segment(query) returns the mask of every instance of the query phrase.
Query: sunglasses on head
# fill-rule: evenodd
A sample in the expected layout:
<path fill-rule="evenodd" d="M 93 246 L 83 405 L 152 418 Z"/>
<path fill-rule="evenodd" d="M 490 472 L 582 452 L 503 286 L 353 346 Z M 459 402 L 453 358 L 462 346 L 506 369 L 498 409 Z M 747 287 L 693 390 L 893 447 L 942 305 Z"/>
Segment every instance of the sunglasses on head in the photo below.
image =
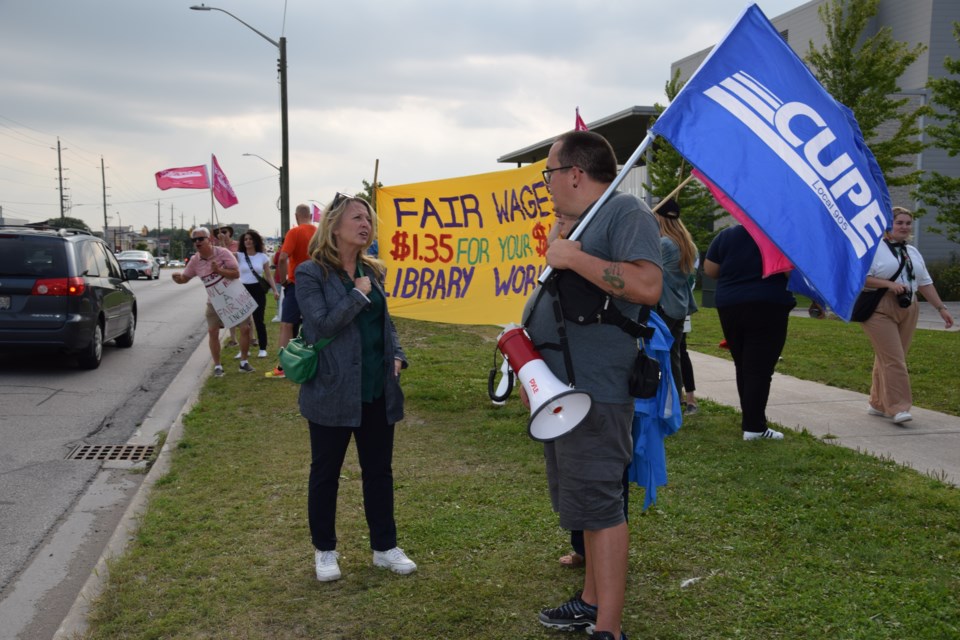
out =
<path fill-rule="evenodd" d="M 330 210 L 337 208 L 342 202 L 354 199 L 354 197 L 337 191 L 334 198 L 331 203 Z"/>

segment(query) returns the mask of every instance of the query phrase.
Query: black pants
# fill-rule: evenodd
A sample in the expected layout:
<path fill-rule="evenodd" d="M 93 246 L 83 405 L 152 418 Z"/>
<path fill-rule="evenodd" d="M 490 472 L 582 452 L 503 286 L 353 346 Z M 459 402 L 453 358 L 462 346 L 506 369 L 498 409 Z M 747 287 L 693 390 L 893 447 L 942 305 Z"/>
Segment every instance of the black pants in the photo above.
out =
<path fill-rule="evenodd" d="M 257 303 L 258 307 L 253 313 L 253 320 L 257 335 L 258 347 L 261 350 L 267 350 L 267 332 L 264 320 L 265 316 L 266 300 L 266 294 L 258 283 L 254 284 L 248 284 L 244 283 L 244 286 Z"/>
<path fill-rule="evenodd" d="M 680 344 L 680 360 L 682 379 L 684 390 L 688 393 L 693 393 L 696 389 L 695 384 L 694 373 L 691 360 L 687 348 L 686 333 L 682 333 Z"/>
<path fill-rule="evenodd" d="M 763 432 L 768 427 L 765 412 L 768 401 L 772 377 L 786 340 L 790 306 L 764 302 L 751 302 L 717 308 L 723 332 L 735 364 L 737 388 L 742 411 L 742 430 L 746 432 Z"/>
<path fill-rule="evenodd" d="M 684 336 L 683 332 L 684 318 L 676 319 L 668 316 L 661 312 L 660 314 L 661 318 L 667 326 L 673 338 L 673 343 L 670 350 L 671 372 L 676 388 L 677 394 L 683 403 L 683 395 L 684 381 L 682 373 L 681 358 L 681 344 Z"/>
<path fill-rule="evenodd" d="M 361 473 L 364 509 L 370 536 L 370 547 L 376 551 L 385 551 L 397 547 L 397 536 L 394 515 L 394 489 L 392 471 L 392 459 L 395 428 L 386 422 L 385 402 L 382 396 L 371 404 L 362 404 L 362 418 L 360 427 L 323 426 L 308 421 L 312 455 L 308 494 L 308 516 L 313 546 L 320 551 L 334 550 L 337 544 L 336 527 L 337 496 L 342 465 L 351 437 L 355 438 Z"/>

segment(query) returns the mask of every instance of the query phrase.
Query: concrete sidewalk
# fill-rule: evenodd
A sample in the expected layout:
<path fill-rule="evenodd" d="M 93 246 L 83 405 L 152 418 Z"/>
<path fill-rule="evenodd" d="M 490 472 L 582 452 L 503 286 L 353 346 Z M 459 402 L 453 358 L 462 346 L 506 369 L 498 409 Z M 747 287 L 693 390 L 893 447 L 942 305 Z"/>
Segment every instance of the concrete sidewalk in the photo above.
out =
<path fill-rule="evenodd" d="M 818 437 L 831 436 L 830 442 L 879 456 L 888 457 L 917 471 L 960 486 L 960 417 L 945 414 L 917 407 L 910 408 L 914 419 L 902 426 L 894 425 L 891 419 L 867 415 L 868 399 L 866 395 L 775 373 L 767 409 L 768 420 L 798 431 L 805 429 Z M 695 375 L 697 396 L 740 409 L 733 361 L 690 351 Z"/>

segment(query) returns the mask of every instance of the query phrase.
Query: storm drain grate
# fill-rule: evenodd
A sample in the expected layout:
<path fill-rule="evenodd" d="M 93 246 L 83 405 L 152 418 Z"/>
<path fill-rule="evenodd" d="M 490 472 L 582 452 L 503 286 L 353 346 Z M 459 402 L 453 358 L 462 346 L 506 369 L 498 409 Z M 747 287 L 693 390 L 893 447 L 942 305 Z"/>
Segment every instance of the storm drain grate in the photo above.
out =
<path fill-rule="evenodd" d="M 98 460 L 121 461 L 131 461 L 135 462 L 148 460 L 154 453 L 154 445 L 91 445 L 85 444 L 79 446 L 68 455 L 67 460 Z"/>

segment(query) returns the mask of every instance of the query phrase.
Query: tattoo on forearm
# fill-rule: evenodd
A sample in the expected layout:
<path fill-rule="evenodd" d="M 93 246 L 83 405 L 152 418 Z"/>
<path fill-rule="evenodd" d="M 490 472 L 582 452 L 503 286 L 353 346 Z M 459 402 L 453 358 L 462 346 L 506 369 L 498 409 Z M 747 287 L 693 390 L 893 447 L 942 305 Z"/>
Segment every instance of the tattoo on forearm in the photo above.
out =
<path fill-rule="evenodd" d="M 612 289 L 611 293 L 622 295 L 625 284 L 622 273 L 622 266 L 618 263 L 611 263 L 608 267 L 604 269 L 603 279 L 608 285 Z"/>

